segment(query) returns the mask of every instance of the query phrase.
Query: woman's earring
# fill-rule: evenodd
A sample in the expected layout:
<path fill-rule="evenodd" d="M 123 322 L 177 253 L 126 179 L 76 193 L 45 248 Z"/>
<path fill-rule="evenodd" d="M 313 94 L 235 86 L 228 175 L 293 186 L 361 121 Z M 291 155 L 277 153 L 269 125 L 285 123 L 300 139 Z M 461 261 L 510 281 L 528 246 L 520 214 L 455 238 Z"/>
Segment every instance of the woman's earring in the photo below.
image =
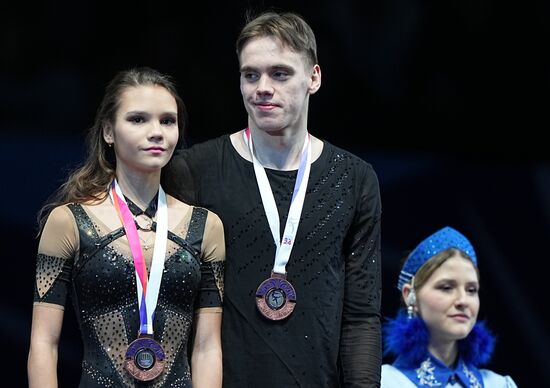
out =
<path fill-rule="evenodd" d="M 415 318 L 416 314 L 414 308 L 414 307 L 416 303 L 416 297 L 415 292 L 413 288 L 411 288 L 408 295 L 407 296 L 406 300 L 407 308 L 407 315 L 409 319 Z"/>

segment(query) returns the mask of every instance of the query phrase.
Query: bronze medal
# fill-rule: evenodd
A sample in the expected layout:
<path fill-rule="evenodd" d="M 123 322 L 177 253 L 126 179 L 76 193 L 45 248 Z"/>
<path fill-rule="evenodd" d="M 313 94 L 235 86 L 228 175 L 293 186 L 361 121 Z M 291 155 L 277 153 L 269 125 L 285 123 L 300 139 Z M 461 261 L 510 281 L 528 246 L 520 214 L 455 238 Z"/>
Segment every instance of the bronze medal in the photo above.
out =
<path fill-rule="evenodd" d="M 125 356 L 124 367 L 136 380 L 143 381 L 149 381 L 154 379 L 160 375 L 163 372 L 165 363 L 165 354 L 160 344 L 152 338 L 147 336 L 140 336 L 129 345 Z"/>
<path fill-rule="evenodd" d="M 258 288 L 256 294 L 256 304 L 259 311 L 265 318 L 272 320 L 281 320 L 287 318 L 294 310 L 296 303 L 296 293 L 292 285 L 286 279 L 286 275 L 278 273 L 272 272 L 271 277 L 263 281 Z"/>

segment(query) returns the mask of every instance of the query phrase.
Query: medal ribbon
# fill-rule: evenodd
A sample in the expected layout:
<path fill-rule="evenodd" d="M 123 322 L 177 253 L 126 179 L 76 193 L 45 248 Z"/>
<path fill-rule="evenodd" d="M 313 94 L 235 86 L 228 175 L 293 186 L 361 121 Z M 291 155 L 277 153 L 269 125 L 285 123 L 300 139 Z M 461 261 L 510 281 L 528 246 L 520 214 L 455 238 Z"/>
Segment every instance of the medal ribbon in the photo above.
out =
<path fill-rule="evenodd" d="M 161 186 L 159 184 L 159 191 L 157 211 L 157 223 L 153 255 L 150 274 L 148 279 L 146 266 L 137 230 L 133 216 L 129 209 L 116 179 L 114 179 L 110 193 L 115 208 L 123 224 L 133 257 L 136 276 L 137 293 L 140 318 L 140 334 L 153 334 L 153 325 L 154 313 L 156 308 L 164 266 L 167 242 L 168 226 L 166 195 Z"/>
<path fill-rule="evenodd" d="M 311 152 L 310 137 L 307 131 L 305 137 L 301 155 L 300 163 L 294 188 L 289 211 L 282 240 L 280 234 L 280 220 L 278 211 L 274 197 L 264 168 L 254 155 L 252 138 L 249 127 L 243 133 L 244 142 L 248 145 L 253 162 L 255 174 L 263 204 L 276 247 L 276 251 L 274 263 L 273 272 L 282 274 L 286 274 L 286 265 L 289 260 L 291 251 L 294 244 L 302 210 L 310 172 L 311 162 Z"/>

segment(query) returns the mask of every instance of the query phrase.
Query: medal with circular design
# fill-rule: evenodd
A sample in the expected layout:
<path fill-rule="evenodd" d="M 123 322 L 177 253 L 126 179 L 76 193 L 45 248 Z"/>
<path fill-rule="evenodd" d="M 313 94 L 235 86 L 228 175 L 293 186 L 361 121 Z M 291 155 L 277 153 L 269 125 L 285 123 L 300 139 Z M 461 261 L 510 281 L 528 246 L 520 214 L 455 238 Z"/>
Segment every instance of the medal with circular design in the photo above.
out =
<path fill-rule="evenodd" d="M 296 303 L 296 293 L 293 287 L 286 279 L 285 275 L 276 273 L 272 273 L 271 277 L 263 281 L 258 288 L 256 294 L 256 304 L 259 311 L 265 318 L 272 320 L 281 320 L 287 318 L 294 310 Z"/>
<path fill-rule="evenodd" d="M 143 381 L 149 381 L 155 379 L 164 371 L 165 355 L 163 348 L 158 342 L 151 338 L 146 336 L 141 336 L 135 340 L 129 345 L 125 356 L 124 367 L 136 380 Z"/>

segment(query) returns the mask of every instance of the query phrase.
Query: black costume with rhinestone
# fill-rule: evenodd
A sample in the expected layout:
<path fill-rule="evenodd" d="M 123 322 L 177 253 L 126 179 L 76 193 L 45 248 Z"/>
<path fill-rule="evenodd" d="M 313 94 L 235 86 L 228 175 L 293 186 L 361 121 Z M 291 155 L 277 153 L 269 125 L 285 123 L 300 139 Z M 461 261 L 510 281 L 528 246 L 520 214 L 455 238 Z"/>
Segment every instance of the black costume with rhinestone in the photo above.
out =
<path fill-rule="evenodd" d="M 224 257 L 216 257 L 212 247 L 205 246 L 206 237 L 214 231 L 205 228 L 210 212 L 202 208 L 190 208 L 189 215 L 169 231 L 165 263 L 153 325 L 155 338 L 166 351 L 166 366 L 164 372 L 155 380 L 148 382 L 136 382 L 123 368 L 124 356 L 128 346 L 137 337 L 140 322 L 138 311 L 135 268 L 123 227 L 111 230 L 81 204 L 69 204 L 55 209 L 50 216 L 43 233 L 50 236 L 51 247 L 39 249 L 37 264 L 36 284 L 34 296 L 35 302 L 65 306 L 70 295 L 82 334 L 83 350 L 82 375 L 79 387 L 191 387 L 190 368 L 188 362 L 188 344 L 195 310 L 203 308 L 221 308 L 223 292 Z"/>
<path fill-rule="evenodd" d="M 377 176 L 371 165 L 353 154 L 326 142 L 318 159 L 313 161 L 299 226 L 289 261 L 286 267 L 288 280 L 296 290 L 296 305 L 292 314 L 284 320 L 270 322 L 257 311 L 255 297 L 257 288 L 270 274 L 273 267 L 276 249 L 262 202 L 252 163 L 241 156 L 232 145 L 229 135 L 225 135 L 177 152 L 173 161 L 178 174 L 166 177 L 165 187 L 185 200 L 213 211 L 220 216 L 224 225 L 227 252 L 224 307 L 222 330 L 224 388 L 260 387 L 265 388 L 375 387 L 379 385 L 381 357 L 381 324 L 380 320 L 381 278 L 380 244 L 381 206 Z M 265 168 L 279 213 L 281 229 L 284 228 L 298 171 L 284 171 Z"/>

